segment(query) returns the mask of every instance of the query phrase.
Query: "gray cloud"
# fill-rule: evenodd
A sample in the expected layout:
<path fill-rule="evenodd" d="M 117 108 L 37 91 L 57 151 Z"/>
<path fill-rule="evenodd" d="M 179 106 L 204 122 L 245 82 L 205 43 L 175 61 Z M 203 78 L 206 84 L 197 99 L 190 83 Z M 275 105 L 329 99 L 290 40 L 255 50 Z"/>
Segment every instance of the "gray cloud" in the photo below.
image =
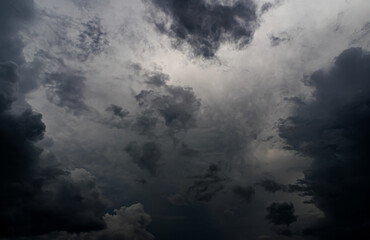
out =
<path fill-rule="evenodd" d="M 136 97 L 137 102 L 141 108 L 146 109 L 146 111 L 151 110 L 155 112 L 162 117 L 166 125 L 172 132 L 176 132 L 190 128 L 195 126 L 195 115 L 200 107 L 200 101 L 194 94 L 193 89 L 186 87 L 185 88 L 178 86 L 170 86 L 166 85 L 161 91 L 151 90 L 142 90 Z"/>
<path fill-rule="evenodd" d="M 0 167 L 0 204 L 1 208 L 0 215 L 0 237 L 11 237 L 37 235 L 61 230 L 74 232 L 94 230 L 104 228 L 105 224 L 101 218 L 106 208 L 106 204 L 95 184 L 93 177 L 87 171 L 80 169 L 69 171 L 57 166 L 51 154 L 43 154 L 44 150 L 35 145 L 43 138 L 46 127 L 42 120 L 42 115 L 33 111 L 25 101 L 24 94 L 34 88 L 36 80 L 31 78 L 37 76 L 39 65 L 26 63 L 23 54 L 23 43 L 19 34 L 33 19 L 34 13 L 34 3 L 30 0 L 18 0 L 10 1 L 6 0 L 0 2 L 0 62 L 0 156 L 1 160 Z"/>
<path fill-rule="evenodd" d="M 274 193 L 281 190 L 285 189 L 285 186 L 274 181 L 275 180 L 269 179 L 266 179 L 262 180 L 255 184 L 259 185 L 265 189 L 263 190 Z"/>
<path fill-rule="evenodd" d="M 295 209 L 294 210 L 294 205 L 291 203 L 284 202 L 280 203 L 274 202 L 266 208 L 266 209 L 268 213 L 266 217 L 270 222 L 276 225 L 286 225 L 288 226 L 293 223 L 296 222 L 298 217 L 294 215 Z"/>
<path fill-rule="evenodd" d="M 47 74 L 44 83 L 46 87 L 47 91 L 47 99 L 51 102 L 60 107 L 62 107 L 71 112 L 77 115 L 84 111 L 87 111 L 89 107 L 85 104 L 84 100 L 85 78 L 81 73 L 77 72 L 69 71 L 71 72 L 60 72 Z"/>
<path fill-rule="evenodd" d="M 38 236 L 34 238 L 28 238 L 31 240 L 46 240 L 50 239 L 57 240 L 78 240 L 82 239 L 87 240 L 153 240 L 154 236 L 145 229 L 151 223 L 151 219 L 150 215 L 145 212 L 142 203 L 137 203 L 127 207 L 123 206 L 118 209 L 114 209 L 113 214 L 108 213 L 103 216 L 103 220 L 106 226 L 103 230 L 87 232 L 76 233 L 60 232 L 53 233 L 46 235 Z"/>
<path fill-rule="evenodd" d="M 251 40 L 257 25 L 256 7 L 253 1 L 249 0 L 239 1 L 234 2 L 230 5 L 222 4 L 218 2 L 209 3 L 203 0 L 167 0 L 163 1 L 155 0 L 146 0 L 156 8 L 153 12 L 151 21 L 155 23 L 156 27 L 161 33 L 166 34 L 174 40 L 173 45 L 176 49 L 182 47 L 185 43 L 190 46 L 194 55 L 198 57 L 209 59 L 214 57 L 221 44 L 227 42 L 236 44 L 240 48 L 246 46 Z M 157 9 L 161 10 L 165 14 L 167 18 L 161 18 L 160 14 L 155 14 Z"/>
<path fill-rule="evenodd" d="M 309 169 L 306 173 L 301 185 L 292 186 L 292 190 L 302 191 L 306 194 L 312 195 L 312 200 L 317 207 L 325 213 L 326 223 L 321 224 L 306 232 L 317 236 L 321 239 L 365 238 L 369 235 L 365 229 L 369 223 L 368 219 L 370 215 L 368 190 L 370 185 L 369 171 L 370 167 L 367 157 L 370 129 L 368 124 L 370 117 L 369 103 L 370 99 L 370 54 L 359 48 L 352 48 L 344 51 L 336 58 L 330 69 L 317 71 L 305 80 L 306 84 L 314 89 L 312 101 L 297 106 L 293 116 L 282 121 L 279 129 L 281 137 L 286 140 L 288 149 L 294 150 L 301 154 L 313 158 L 313 162 Z"/>
<path fill-rule="evenodd" d="M 208 169 L 206 174 L 194 177 L 196 180 L 194 182 L 186 191 L 186 198 L 191 202 L 208 202 L 212 200 L 215 195 L 219 192 L 224 189 L 223 182 L 227 179 L 221 178 L 218 174 L 220 170 L 217 165 L 211 164 Z"/>
<path fill-rule="evenodd" d="M 240 197 L 246 201 L 248 203 L 250 203 L 251 202 L 254 195 L 255 195 L 255 191 L 253 187 L 251 186 L 244 187 L 240 186 L 235 186 L 233 189 L 234 194 L 238 195 Z"/>
<path fill-rule="evenodd" d="M 149 142 L 145 143 L 141 146 L 136 142 L 130 142 L 125 148 L 125 150 L 136 164 L 142 169 L 145 169 L 149 171 L 152 176 L 156 175 L 157 168 L 158 166 L 158 162 L 160 159 L 161 155 L 161 151 L 158 145 L 154 142 Z"/>
<path fill-rule="evenodd" d="M 126 117 L 129 113 L 127 110 L 125 110 L 120 106 L 113 104 L 111 104 L 106 110 L 106 111 L 111 112 L 116 116 L 122 119 Z"/>
<path fill-rule="evenodd" d="M 282 32 L 278 34 L 270 34 L 269 37 L 270 41 L 270 45 L 273 47 L 275 47 L 281 44 L 282 43 L 287 42 L 292 40 L 292 37 L 286 32 Z"/>
<path fill-rule="evenodd" d="M 80 50 L 77 56 L 78 59 L 83 62 L 94 56 L 101 54 L 106 48 L 109 44 L 109 41 L 107 39 L 107 33 L 104 31 L 99 18 L 94 18 L 85 23 L 82 23 L 83 29 L 79 35 L 78 38 L 77 48 Z"/>
<path fill-rule="evenodd" d="M 6 111 L 14 99 L 14 86 L 18 78 L 15 64 L 11 63 L 0 64 L 0 85 L 3 86 L 0 101 L 0 146 L 1 165 L 0 170 L 0 183 L 1 193 L 0 204 L 2 208 L 0 215 L 0 236 L 16 236 L 41 234 L 59 230 L 74 231 L 79 232 L 104 228 L 104 223 L 101 219 L 106 207 L 93 180 L 87 172 L 81 170 L 69 171 L 56 167 L 45 167 L 41 166 L 42 150 L 34 145 L 42 139 L 45 131 L 45 124 L 41 121 L 42 115 L 27 109 L 20 114 Z"/>

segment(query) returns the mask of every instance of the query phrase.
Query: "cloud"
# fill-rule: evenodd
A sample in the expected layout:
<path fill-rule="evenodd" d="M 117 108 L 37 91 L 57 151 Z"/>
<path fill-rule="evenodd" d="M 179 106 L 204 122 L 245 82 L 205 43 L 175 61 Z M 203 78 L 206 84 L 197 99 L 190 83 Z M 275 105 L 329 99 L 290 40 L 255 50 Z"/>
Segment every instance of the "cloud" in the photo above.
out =
<path fill-rule="evenodd" d="M 24 94 L 34 87 L 23 85 L 27 79 L 37 75 L 31 65 L 27 65 L 23 53 L 23 43 L 20 37 L 19 33 L 34 17 L 33 0 L 6 0 L 0 2 L 0 98 L 0 198 L 1 211 L 0 216 L 0 237 L 11 237 L 37 235 L 61 230 L 78 232 L 100 229 L 106 227 L 102 217 L 106 208 L 106 204 L 95 184 L 94 180 L 86 171 L 78 170 L 69 171 L 56 166 L 50 154 L 43 154 L 43 150 L 35 145 L 43 138 L 46 127 L 42 120 L 42 115 L 33 111 L 25 101 Z M 35 82 L 34 78 L 28 80 Z M 24 91 L 19 94 L 18 90 Z M 26 70 L 25 66 L 31 68 Z M 28 74 L 26 79 L 24 74 Z"/>
<path fill-rule="evenodd" d="M 121 107 L 117 105 L 113 104 L 111 104 L 106 110 L 106 111 L 111 112 L 116 116 L 122 119 L 126 117 L 129 113 L 129 112 L 125 110 Z"/>
<path fill-rule="evenodd" d="M 118 209 L 114 209 L 112 214 L 106 213 L 103 218 L 106 228 L 102 230 L 96 231 L 76 233 L 60 232 L 53 233 L 46 235 L 36 237 L 35 240 L 45 240 L 49 239 L 58 240 L 78 240 L 82 239 L 87 240 L 153 240 L 154 236 L 145 229 L 151 223 L 151 219 L 150 215 L 145 212 L 142 203 L 137 203 L 127 207 L 123 206 Z M 29 239 L 33 240 L 33 238 Z"/>
<path fill-rule="evenodd" d="M 68 111 L 70 111 L 77 115 L 84 111 L 87 111 L 89 107 L 85 104 L 84 100 L 85 78 L 81 73 L 72 71 L 64 72 L 58 72 L 46 74 L 46 79 L 45 77 L 44 83 L 46 87 L 47 99 L 51 102 L 60 107 L 64 108 Z"/>
<path fill-rule="evenodd" d="M 325 227 L 317 226 L 315 231 L 310 231 L 321 239 L 335 239 L 339 236 L 343 237 L 358 238 L 364 237 L 364 227 L 369 224 L 370 210 L 369 203 L 369 195 L 367 190 L 370 186 L 368 151 L 370 129 L 369 125 L 370 115 L 370 53 L 358 48 L 351 48 L 344 51 L 337 57 L 330 68 L 317 71 L 305 80 L 305 84 L 314 88 L 312 101 L 298 105 L 293 115 L 282 121 L 279 129 L 280 135 L 287 142 L 287 148 L 298 152 L 303 155 L 311 157 L 313 161 L 304 178 L 300 190 L 304 190 L 306 194 L 310 194 L 314 203 L 326 216 Z"/>
<path fill-rule="evenodd" d="M 198 111 L 200 107 L 200 101 L 195 95 L 192 89 L 188 87 L 172 86 L 166 85 L 164 88 L 158 91 L 156 90 L 142 90 L 137 96 L 136 94 L 136 99 L 140 107 L 148 112 L 154 112 L 160 116 L 164 121 L 165 125 L 173 132 L 175 133 L 179 131 L 188 129 L 195 126 L 195 116 Z"/>
<path fill-rule="evenodd" d="M 274 35 L 276 34 L 270 34 L 269 37 L 270 41 L 270 45 L 273 47 L 275 47 L 281 44 L 282 43 L 287 42 L 292 40 L 292 37 L 286 32 L 281 32 L 281 33 Z"/>
<path fill-rule="evenodd" d="M 296 222 L 298 217 L 294 215 L 295 209 L 294 210 L 294 205 L 291 203 L 284 202 L 280 203 L 274 202 L 266 208 L 266 209 L 268 213 L 266 217 L 270 222 L 276 225 L 285 225 L 289 226 L 292 223 Z"/>
<path fill-rule="evenodd" d="M 254 195 L 255 195 L 255 191 L 253 187 L 251 186 L 244 187 L 240 186 L 235 186 L 233 189 L 234 194 L 238 195 L 240 197 L 246 201 L 248 203 L 250 203 L 251 202 Z"/>
<path fill-rule="evenodd" d="M 140 111 L 136 116 L 131 128 L 136 131 L 141 135 L 155 136 L 156 133 L 172 136 L 181 131 L 185 131 L 196 126 L 197 113 L 199 112 L 201 104 L 201 100 L 196 97 L 192 88 L 179 86 L 169 85 L 167 83 L 169 76 L 159 71 L 149 71 L 142 68 L 140 64 L 131 64 L 130 67 L 139 78 L 139 82 L 143 84 L 142 88 L 148 88 L 139 91 L 135 98 Z"/>
<path fill-rule="evenodd" d="M 85 23 L 82 24 L 83 28 L 82 32 L 78 36 L 78 40 L 77 47 L 79 50 L 77 57 L 79 61 L 83 62 L 94 56 L 98 55 L 104 52 L 104 51 L 109 44 L 109 42 L 107 39 L 107 33 L 104 31 L 99 18 L 94 18 Z"/>
<path fill-rule="evenodd" d="M 120 239 L 131 240 L 151 240 L 155 237 L 145 229 L 149 225 L 151 221 L 151 217 L 145 212 L 142 204 L 138 203 L 132 205 L 128 207 L 124 207 L 124 206 L 117 210 L 114 210 L 114 215 L 106 214 L 103 218 L 108 228 L 104 230 L 97 234 L 99 239 L 116 240 Z"/>
<path fill-rule="evenodd" d="M 156 8 L 152 10 L 151 20 L 160 32 L 167 35 L 173 39 L 173 46 L 180 49 L 185 43 L 191 47 L 191 51 L 197 57 L 202 57 L 206 59 L 214 58 L 217 51 L 223 43 L 234 43 L 238 48 L 242 48 L 252 41 L 254 32 L 257 26 L 257 20 L 256 7 L 254 2 L 250 0 L 236 1 L 231 4 L 223 4 L 217 1 L 210 2 L 203 0 L 147 0 L 146 2 Z M 166 16 L 164 18 L 158 13 L 157 9 L 161 10 Z"/>
<path fill-rule="evenodd" d="M 79 232 L 104 228 L 104 222 L 100 219 L 105 210 L 106 206 L 91 176 L 84 170 L 67 171 L 57 167 L 47 167 L 41 166 L 42 150 L 34 145 L 42 139 L 46 128 L 42 120 L 42 115 L 27 109 L 18 114 L 7 110 L 14 97 L 14 86 L 18 76 L 16 66 L 12 63 L 0 64 L 0 85 L 7 87 L 2 90 L 1 106 L 7 106 L 0 109 L 0 155 L 2 160 L 0 164 L 0 187 L 2 191 L 0 201 L 2 208 L 0 215 L 0 237 L 44 234 L 53 231 L 63 230 Z"/>
<path fill-rule="evenodd" d="M 155 176 L 156 174 L 157 169 L 158 165 L 158 161 L 160 160 L 161 155 L 161 151 L 157 143 L 153 142 L 147 142 L 145 143 L 141 146 L 136 143 L 138 142 L 131 142 L 126 146 L 125 150 L 136 164 L 142 169 L 148 170 L 149 171 L 151 175 Z"/>
<path fill-rule="evenodd" d="M 0 50 L 0 62 L 7 61 L 12 61 L 19 65 L 25 62 L 22 52 L 23 44 L 22 40 L 18 34 L 18 32 L 22 27 L 26 23 L 33 20 L 34 14 L 34 2 L 31 0 L 16 0 L 14 1 L 6 0 L 0 2 L 0 35 L 1 33 L 0 42 L 1 47 Z"/>
<path fill-rule="evenodd" d="M 9 109 L 12 103 L 15 99 L 15 92 L 16 84 L 18 77 L 17 68 L 18 68 L 16 64 L 12 62 L 3 62 L 5 63 L 0 63 L 0 112 L 2 112 Z"/>
<path fill-rule="evenodd" d="M 224 185 L 222 184 L 226 179 L 218 176 L 218 172 L 221 171 L 217 165 L 211 164 L 208 169 L 206 174 L 194 177 L 198 180 L 193 181 L 195 182 L 186 190 L 186 198 L 191 202 L 208 202 L 212 200 L 215 195 L 219 192 L 224 189 Z"/>
<path fill-rule="evenodd" d="M 278 183 L 273 180 L 269 179 L 265 179 L 263 180 L 262 180 L 257 183 L 256 184 L 263 187 L 265 191 L 271 192 L 274 193 L 278 191 L 282 190 L 286 187 L 283 185 Z"/>

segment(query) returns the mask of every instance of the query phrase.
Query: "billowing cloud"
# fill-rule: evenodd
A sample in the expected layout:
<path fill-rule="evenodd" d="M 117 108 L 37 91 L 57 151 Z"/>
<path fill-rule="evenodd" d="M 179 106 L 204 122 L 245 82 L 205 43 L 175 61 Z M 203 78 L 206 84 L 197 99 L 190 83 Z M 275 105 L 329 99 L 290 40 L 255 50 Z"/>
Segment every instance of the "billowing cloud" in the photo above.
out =
<path fill-rule="evenodd" d="M 120 209 L 114 210 L 114 214 L 106 214 L 103 218 L 108 228 L 96 234 L 99 237 L 91 239 L 101 239 L 114 240 L 118 239 L 133 240 L 150 240 L 154 239 L 154 236 L 146 230 L 147 225 L 149 225 L 151 221 L 151 217 L 145 212 L 142 204 L 138 203 L 132 205 L 128 207 L 121 207 Z"/>
<path fill-rule="evenodd" d="M 18 75 L 14 63 L 5 63 L 0 65 L 0 85 L 5 87 L 1 91 L 0 106 L 0 151 L 1 158 L 0 183 L 1 193 L 0 204 L 2 208 L 0 215 L 0 236 L 11 236 L 36 235 L 61 230 L 77 232 L 100 229 L 105 227 L 101 217 L 106 209 L 106 205 L 99 192 L 91 175 L 84 170 L 67 171 L 57 167 L 43 167 L 41 163 L 43 150 L 35 146 L 36 142 L 42 139 L 46 128 L 42 120 L 42 115 L 34 112 L 29 108 L 19 114 L 7 111 L 14 99 L 15 87 Z"/>
<path fill-rule="evenodd" d="M 313 100 L 297 106 L 293 116 L 283 121 L 280 126 L 280 136 L 286 140 L 287 147 L 309 157 L 313 158 L 313 163 L 305 175 L 303 183 L 298 190 L 308 190 L 315 205 L 324 212 L 327 221 L 325 226 L 319 226 L 309 232 L 323 239 L 354 238 L 362 238 L 368 235 L 365 229 L 369 223 L 370 209 L 367 203 L 370 199 L 367 190 L 370 186 L 369 172 L 370 168 L 367 153 L 368 144 L 370 112 L 369 104 L 370 100 L 370 53 L 359 48 L 351 48 L 342 52 L 335 60 L 333 65 L 328 69 L 317 71 L 304 81 L 313 88 Z"/>
<path fill-rule="evenodd" d="M 241 48 L 247 45 L 251 40 L 257 25 L 256 5 L 252 0 L 237 1 L 226 4 L 215 1 L 211 2 L 203 0 L 167 0 L 163 1 L 159 0 L 146 0 L 157 9 L 161 10 L 165 14 L 165 18 L 159 14 L 153 14 L 158 12 L 154 9 L 151 21 L 155 22 L 156 27 L 161 33 L 166 34 L 173 39 L 173 46 L 180 49 L 185 43 L 190 46 L 193 54 L 198 57 L 209 59 L 214 57 L 221 44 L 226 42 L 236 44 L 237 47 Z"/>
<path fill-rule="evenodd" d="M 106 228 L 102 230 L 96 231 L 76 233 L 60 232 L 52 233 L 48 235 L 37 236 L 34 240 L 45 240 L 49 239 L 58 240 L 78 240 L 82 239 L 87 240 L 153 240 L 154 236 L 145 229 L 151 222 L 151 216 L 144 211 L 144 207 L 141 203 L 137 203 L 127 207 L 123 206 L 118 209 L 115 209 L 113 214 L 106 213 L 103 218 Z M 34 238 L 29 238 L 32 240 Z"/>
<path fill-rule="evenodd" d="M 163 89 L 157 90 L 143 90 L 135 97 L 140 107 L 146 110 L 146 112 L 154 111 L 156 113 L 163 119 L 165 124 L 172 132 L 176 132 L 190 128 L 195 126 L 195 122 L 196 114 L 200 107 L 200 101 L 195 95 L 192 89 L 187 87 L 174 86 L 170 86 L 166 85 Z"/>

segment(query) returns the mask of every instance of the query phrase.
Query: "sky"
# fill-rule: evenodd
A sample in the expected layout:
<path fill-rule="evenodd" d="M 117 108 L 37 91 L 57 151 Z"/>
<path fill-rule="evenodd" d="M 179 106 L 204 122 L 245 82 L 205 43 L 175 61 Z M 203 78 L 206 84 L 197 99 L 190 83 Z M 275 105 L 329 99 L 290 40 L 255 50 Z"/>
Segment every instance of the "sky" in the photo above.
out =
<path fill-rule="evenodd" d="M 313 240 L 370 239 L 370 163 L 368 158 L 370 139 L 370 3 L 366 0 L 123 0 L 1 0 L 0 9 L 0 239 L 5 240 L 231 240 Z"/>

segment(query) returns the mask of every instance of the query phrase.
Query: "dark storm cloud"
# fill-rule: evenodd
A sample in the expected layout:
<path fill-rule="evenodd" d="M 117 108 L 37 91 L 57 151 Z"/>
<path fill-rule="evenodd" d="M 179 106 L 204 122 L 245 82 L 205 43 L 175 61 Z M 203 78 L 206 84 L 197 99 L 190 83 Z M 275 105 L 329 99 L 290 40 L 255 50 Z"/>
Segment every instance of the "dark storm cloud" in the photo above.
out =
<path fill-rule="evenodd" d="M 162 33 L 166 34 L 174 40 L 173 46 L 177 48 L 183 47 L 184 43 L 190 46 L 194 55 L 198 57 L 209 59 L 214 57 L 221 44 L 226 42 L 233 43 L 239 48 L 245 47 L 252 39 L 257 25 L 256 7 L 253 1 L 249 0 L 237 1 L 231 5 L 228 5 L 217 2 L 210 3 L 203 0 L 145 0 L 156 8 L 153 12 L 151 21 L 155 23 L 157 29 Z M 155 10 L 160 9 L 167 17 L 163 19 Z"/>
<path fill-rule="evenodd" d="M 38 236 L 34 238 L 27 238 L 27 240 L 47 240 L 51 239 L 56 240 L 125 240 L 153 240 L 154 236 L 145 229 L 151 223 L 151 219 L 150 215 L 145 212 L 142 204 L 138 203 L 132 205 L 128 207 L 123 206 L 118 209 L 114 209 L 113 214 L 106 213 L 103 218 L 106 228 L 98 231 L 84 232 L 79 233 L 57 232 L 46 235 Z"/>
<path fill-rule="evenodd" d="M 22 52 L 23 47 L 23 43 L 18 33 L 18 32 L 27 21 L 31 21 L 34 15 L 34 2 L 31 0 L 5 0 L 0 2 L 0 62 L 7 61 L 12 61 L 19 65 L 24 63 L 24 58 Z"/>
<path fill-rule="evenodd" d="M 44 81 L 47 91 L 47 99 L 51 102 L 60 107 L 64 108 L 68 111 L 70 111 L 77 115 L 84 111 L 88 111 L 88 107 L 84 101 L 85 78 L 82 74 L 78 72 L 71 71 L 69 72 L 60 72 L 47 74 Z"/>
<path fill-rule="evenodd" d="M 85 231 L 99 229 L 105 226 L 101 218 L 106 207 L 97 190 L 94 182 L 85 171 L 78 170 L 71 172 L 54 167 L 40 167 L 42 149 L 35 146 L 36 142 L 42 139 L 45 129 L 41 114 L 36 113 L 28 109 L 19 114 L 13 113 L 7 110 L 14 99 L 15 89 L 18 74 L 14 63 L 5 63 L 0 65 L 0 84 L 2 88 L 0 102 L 0 154 L 1 158 L 0 169 L 0 204 L 1 208 L 0 217 L 0 237 L 12 236 L 33 235 L 59 230 L 74 231 Z M 78 180 L 83 177 L 83 181 Z"/>
<path fill-rule="evenodd" d="M 328 70 L 319 70 L 306 79 L 305 83 L 314 88 L 313 96 L 314 100 L 297 106 L 294 116 L 282 121 L 279 129 L 281 137 L 286 140 L 287 148 L 313 158 L 313 163 L 305 175 L 303 183 L 297 190 L 303 190 L 308 189 L 316 206 L 323 211 L 326 217 L 326 225 L 311 229 L 310 233 L 316 235 L 321 239 L 346 239 L 351 238 L 364 239 L 369 237 L 369 233 L 366 229 L 369 224 L 370 212 L 369 202 L 370 198 L 370 163 L 368 159 L 368 152 L 370 129 L 370 53 L 358 48 L 350 48 L 341 53 L 336 59 L 332 67 Z"/>
<path fill-rule="evenodd" d="M 131 142 L 126 146 L 125 150 L 136 164 L 142 169 L 148 170 L 152 176 L 156 175 L 157 168 L 158 166 L 158 161 L 160 160 L 161 154 L 161 150 L 157 144 L 157 143 L 153 142 L 149 142 L 145 143 L 141 146 L 136 142 Z"/>
<path fill-rule="evenodd" d="M 9 109 L 12 103 L 15 99 L 15 91 L 17 79 L 18 79 L 17 66 L 15 63 L 11 62 L 3 62 L 5 63 L 0 63 L 0 112 L 2 112 L 5 110 Z"/>
<path fill-rule="evenodd" d="M 206 174 L 194 177 L 196 180 L 194 182 L 187 190 L 186 194 L 186 198 L 191 202 L 208 202 L 212 200 L 215 195 L 219 192 L 224 189 L 223 182 L 227 179 L 221 178 L 218 174 L 220 170 L 217 165 L 212 164 L 209 167 Z"/>
<path fill-rule="evenodd" d="M 281 190 L 285 189 L 285 186 L 274 181 L 275 180 L 269 179 L 266 179 L 262 180 L 257 183 L 256 184 L 264 188 L 264 190 L 270 192 L 274 193 Z"/>
<path fill-rule="evenodd" d="M 32 111 L 23 99 L 26 92 L 33 88 L 38 65 L 26 65 L 23 54 L 23 44 L 18 34 L 34 16 L 33 7 L 33 1 L 29 0 L 5 0 L 0 2 L 0 90 L 0 199 L 0 237 L 24 236 L 41 234 L 59 230 L 72 231 L 86 231 L 104 228 L 105 224 L 101 218 L 104 213 L 106 206 L 95 185 L 93 178 L 84 170 L 78 170 L 68 171 L 54 166 L 53 159 L 47 155 L 42 155 L 43 151 L 35 144 L 42 139 L 46 128 L 42 120 L 42 115 Z M 13 106 L 16 98 L 18 96 L 17 106 Z M 19 94 L 17 90 L 24 91 Z"/>
<path fill-rule="evenodd" d="M 102 53 L 109 44 L 109 42 L 107 39 L 107 33 L 104 31 L 99 18 L 95 18 L 87 22 L 82 24 L 83 29 L 79 35 L 78 38 L 77 48 L 80 50 L 77 56 L 79 60 L 83 62 L 89 59 L 89 57 L 98 55 Z"/>
<path fill-rule="evenodd" d="M 244 187 L 240 186 L 235 186 L 233 189 L 233 193 L 245 200 L 248 203 L 250 203 L 255 194 L 255 191 L 253 187 L 251 186 Z"/>
<path fill-rule="evenodd" d="M 276 225 L 285 225 L 289 226 L 292 223 L 296 222 L 298 217 L 294 215 L 295 209 L 294 210 L 294 205 L 291 203 L 284 202 L 280 203 L 274 202 L 266 208 L 267 212 L 266 218 L 272 223 Z"/>

